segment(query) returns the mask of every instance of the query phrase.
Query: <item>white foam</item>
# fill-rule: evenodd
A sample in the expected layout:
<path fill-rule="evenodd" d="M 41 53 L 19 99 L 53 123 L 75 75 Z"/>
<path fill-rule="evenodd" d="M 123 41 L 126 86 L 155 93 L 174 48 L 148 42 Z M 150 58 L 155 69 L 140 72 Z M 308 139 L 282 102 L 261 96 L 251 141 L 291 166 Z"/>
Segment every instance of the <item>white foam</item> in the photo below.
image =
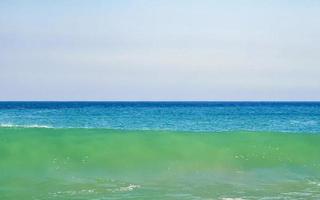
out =
<path fill-rule="evenodd" d="M 51 126 L 43 125 L 31 124 L 33 125 L 24 125 L 8 124 L 0 124 L 0 127 L 9 128 L 52 128 Z"/>
<path fill-rule="evenodd" d="M 131 191 L 137 188 L 140 188 L 142 186 L 138 185 L 131 184 L 128 186 L 124 187 L 120 187 L 119 191 L 123 191 L 121 192 L 127 191 Z"/>
<path fill-rule="evenodd" d="M 320 182 L 313 181 L 309 181 L 310 186 L 311 185 L 320 186 Z"/>

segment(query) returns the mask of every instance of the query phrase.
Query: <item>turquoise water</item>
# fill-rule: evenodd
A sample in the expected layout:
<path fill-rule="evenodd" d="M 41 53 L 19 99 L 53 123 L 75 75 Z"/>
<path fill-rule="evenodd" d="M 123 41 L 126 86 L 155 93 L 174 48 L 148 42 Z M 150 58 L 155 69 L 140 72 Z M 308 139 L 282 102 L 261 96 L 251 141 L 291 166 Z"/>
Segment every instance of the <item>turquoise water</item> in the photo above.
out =
<path fill-rule="evenodd" d="M 123 199 L 211 199 L 232 200 L 255 199 L 320 199 L 320 158 L 319 103 L 156 103 L 41 103 L 0 103 L 0 199 L 14 200 L 19 199 Z"/>
<path fill-rule="evenodd" d="M 168 132 L 146 131 L 121 131 L 98 129 L 82 129 L 0 128 L 0 154 L 1 158 L 0 199 L 154 199 L 320 199 L 320 135 L 314 134 L 300 134 L 251 132 L 212 133 Z"/>

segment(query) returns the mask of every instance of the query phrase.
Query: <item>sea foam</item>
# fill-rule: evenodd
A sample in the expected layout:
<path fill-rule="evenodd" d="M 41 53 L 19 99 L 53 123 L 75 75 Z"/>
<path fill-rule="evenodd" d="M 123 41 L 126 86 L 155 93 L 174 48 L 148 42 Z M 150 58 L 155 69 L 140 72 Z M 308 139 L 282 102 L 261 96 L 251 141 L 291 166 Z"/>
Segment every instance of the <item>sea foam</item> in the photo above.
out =
<path fill-rule="evenodd" d="M 7 123 L 9 124 L 0 124 L 0 127 L 7 128 L 53 128 L 52 126 L 44 125 L 33 124 L 29 125 L 22 125 Z"/>

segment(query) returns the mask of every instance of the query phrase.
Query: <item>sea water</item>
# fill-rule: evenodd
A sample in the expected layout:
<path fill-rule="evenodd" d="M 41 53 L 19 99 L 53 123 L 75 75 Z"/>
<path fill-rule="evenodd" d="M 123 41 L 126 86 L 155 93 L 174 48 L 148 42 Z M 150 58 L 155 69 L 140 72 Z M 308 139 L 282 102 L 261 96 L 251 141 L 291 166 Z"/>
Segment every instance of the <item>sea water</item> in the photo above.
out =
<path fill-rule="evenodd" d="M 320 103 L 259 102 L 0 102 L 0 199 L 212 199 L 231 200 L 254 199 L 320 199 Z"/>
<path fill-rule="evenodd" d="M 231 131 L 267 131 L 290 132 L 301 132 L 316 133 L 320 132 L 320 103 L 314 102 L 303 103 L 303 102 L 290 103 L 286 102 L 215 102 L 0 102 L 0 126 L 5 127 L 40 127 L 63 128 L 100 128 L 130 130 L 160 130 L 183 131 L 204 131 L 208 132 Z"/>

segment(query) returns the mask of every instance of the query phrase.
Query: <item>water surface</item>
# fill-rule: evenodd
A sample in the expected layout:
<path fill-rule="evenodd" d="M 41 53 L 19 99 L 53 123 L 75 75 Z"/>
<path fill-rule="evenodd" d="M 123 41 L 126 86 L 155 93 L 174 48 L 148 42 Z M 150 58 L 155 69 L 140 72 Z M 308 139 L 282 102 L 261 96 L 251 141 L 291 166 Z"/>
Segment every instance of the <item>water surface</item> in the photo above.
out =
<path fill-rule="evenodd" d="M 10 102 L 1 102 L 0 108 L 0 199 L 14 200 L 19 199 L 123 199 L 219 199 L 223 200 L 262 199 L 320 199 L 320 152 L 319 103 L 228 103 L 214 102 L 188 103 L 166 102 L 149 103 L 137 102 L 130 103 L 72 102 L 67 103 L 55 102 Z"/>

